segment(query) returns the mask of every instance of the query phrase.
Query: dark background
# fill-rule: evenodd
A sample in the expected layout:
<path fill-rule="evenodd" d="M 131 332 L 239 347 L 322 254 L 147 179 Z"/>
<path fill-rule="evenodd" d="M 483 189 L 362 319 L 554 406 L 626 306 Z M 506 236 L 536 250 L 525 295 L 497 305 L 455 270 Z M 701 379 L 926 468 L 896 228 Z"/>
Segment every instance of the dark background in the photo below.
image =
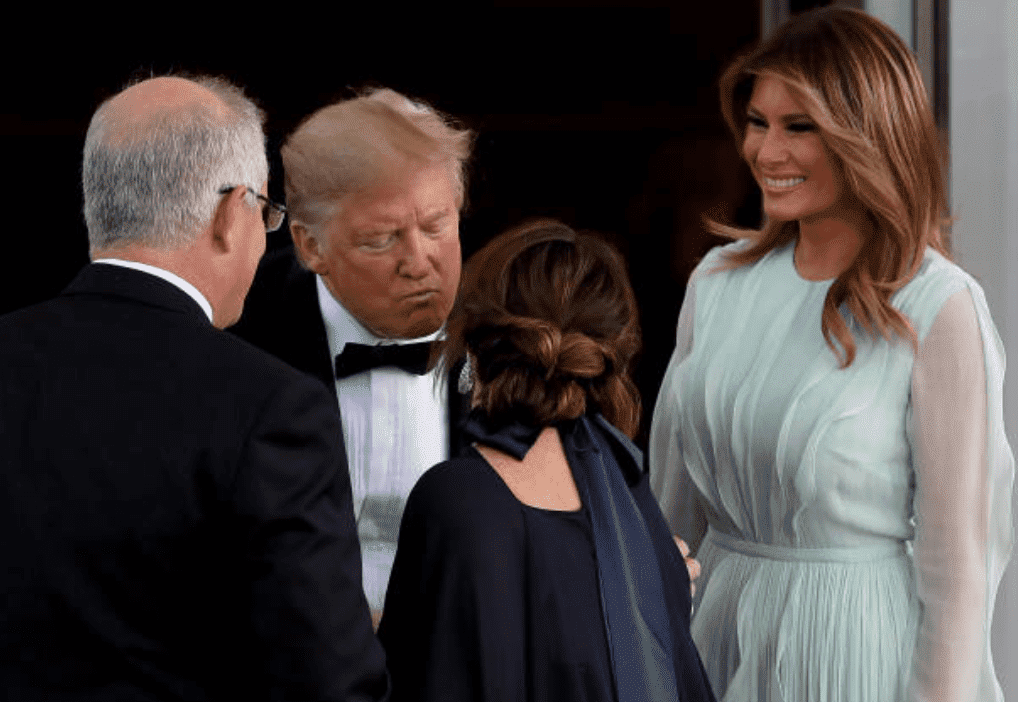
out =
<path fill-rule="evenodd" d="M 47 33 L 43 51 L 31 23 L 21 26 L 28 42 L 4 50 L 5 96 L 0 115 L 0 138 L 7 160 L 4 205 L 6 239 L 0 269 L 0 314 L 56 295 L 88 259 L 80 189 L 80 154 L 88 121 L 95 107 L 131 79 L 174 70 L 222 75 L 244 86 L 266 109 L 270 159 L 270 197 L 283 200 L 278 148 L 283 137 L 309 112 L 369 85 L 386 86 L 427 101 L 465 123 L 478 135 L 461 230 L 464 258 L 502 229 L 534 215 L 556 216 L 574 227 L 601 231 L 616 243 L 626 256 L 640 305 L 645 349 L 636 375 L 648 419 L 671 349 L 686 278 L 699 257 L 718 240 L 705 233 L 699 219 L 704 212 L 741 225 L 757 225 L 760 197 L 720 118 L 715 81 L 726 63 L 757 39 L 760 29 L 760 1 L 616 3 L 580 6 L 515 3 L 479 4 L 456 10 L 409 11 L 404 8 L 308 10 L 285 4 L 264 12 L 244 5 L 186 17 L 151 18 L 135 31 L 95 28 L 94 21 L 65 17 L 66 38 Z M 270 248 L 286 241 L 285 230 L 270 236 Z"/>

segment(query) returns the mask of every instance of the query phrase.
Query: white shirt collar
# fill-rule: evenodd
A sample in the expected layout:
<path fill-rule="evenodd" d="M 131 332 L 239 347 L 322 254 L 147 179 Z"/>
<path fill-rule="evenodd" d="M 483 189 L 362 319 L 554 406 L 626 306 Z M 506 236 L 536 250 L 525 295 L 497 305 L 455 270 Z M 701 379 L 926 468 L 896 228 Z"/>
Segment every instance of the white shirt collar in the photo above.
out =
<path fill-rule="evenodd" d="M 316 275 L 316 284 L 319 303 L 330 348 L 335 353 L 339 354 L 347 343 L 358 343 L 366 345 L 395 344 L 404 344 L 431 341 L 439 337 L 444 332 L 444 328 L 425 336 L 412 339 L 389 339 L 376 336 L 362 324 L 337 300 L 333 296 L 324 283 L 321 277 Z"/>
<path fill-rule="evenodd" d="M 100 263 L 120 266 L 148 273 L 158 277 L 174 285 L 190 296 L 203 310 L 210 322 L 213 322 L 213 310 L 207 298 L 193 285 L 179 276 L 167 270 L 144 263 L 114 258 L 95 259 L 92 263 Z"/>

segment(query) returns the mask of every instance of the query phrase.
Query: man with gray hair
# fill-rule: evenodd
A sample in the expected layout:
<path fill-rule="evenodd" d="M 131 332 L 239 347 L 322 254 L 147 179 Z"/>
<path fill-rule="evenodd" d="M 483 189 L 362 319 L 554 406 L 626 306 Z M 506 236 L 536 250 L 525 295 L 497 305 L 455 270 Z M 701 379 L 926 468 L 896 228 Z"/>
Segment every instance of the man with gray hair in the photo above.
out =
<path fill-rule="evenodd" d="M 340 405 L 358 530 L 363 554 L 365 591 L 376 619 L 382 609 L 404 504 L 414 483 L 425 470 L 459 452 L 458 419 L 465 409 L 465 399 L 457 389 L 458 373 L 439 378 L 440 370 L 426 370 L 431 342 L 439 336 L 458 289 L 461 264 L 459 214 L 464 202 L 464 169 L 470 153 L 471 133 L 430 107 L 384 88 L 322 108 L 303 121 L 281 148 L 293 246 L 267 256 L 258 273 L 245 315 L 233 331 L 296 367 L 321 379 Z"/>
<path fill-rule="evenodd" d="M 336 405 L 317 382 L 220 329 L 238 320 L 265 244 L 265 232 L 280 225 L 284 209 L 265 198 L 267 169 L 260 111 L 236 88 L 219 80 L 160 77 L 137 83 L 105 102 L 93 116 L 86 138 L 83 167 L 84 208 L 92 259 L 58 299 L 0 317 L 0 563 L 0 689 L 7 700 L 374 700 L 388 695 L 388 679 L 361 588 L 361 568 Z"/>

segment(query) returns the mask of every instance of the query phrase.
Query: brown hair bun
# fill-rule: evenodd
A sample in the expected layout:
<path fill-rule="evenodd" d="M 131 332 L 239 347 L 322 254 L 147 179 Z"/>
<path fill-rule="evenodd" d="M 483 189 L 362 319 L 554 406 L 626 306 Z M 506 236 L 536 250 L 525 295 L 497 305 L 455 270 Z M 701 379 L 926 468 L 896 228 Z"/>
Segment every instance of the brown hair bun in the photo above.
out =
<path fill-rule="evenodd" d="M 475 365 L 474 402 L 492 417 L 504 416 L 542 426 L 577 417 L 590 410 L 600 411 L 608 420 L 632 436 L 639 423 L 639 395 L 628 373 L 640 345 L 636 304 L 622 258 L 612 246 L 597 236 L 577 232 L 554 220 L 538 220 L 510 230 L 495 238 L 466 263 L 459 297 L 450 315 L 442 355 L 450 366 L 470 351 Z"/>

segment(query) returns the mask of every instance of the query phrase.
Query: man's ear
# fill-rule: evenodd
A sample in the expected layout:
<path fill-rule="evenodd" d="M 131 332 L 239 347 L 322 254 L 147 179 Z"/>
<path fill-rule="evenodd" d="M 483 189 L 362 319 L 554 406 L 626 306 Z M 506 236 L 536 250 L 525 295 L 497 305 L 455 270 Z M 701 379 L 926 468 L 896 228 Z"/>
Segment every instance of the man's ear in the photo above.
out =
<path fill-rule="evenodd" d="M 211 244 L 217 252 L 226 253 L 237 245 L 236 236 L 241 221 L 242 209 L 248 206 L 244 200 L 246 193 L 246 186 L 237 186 L 221 199 L 213 215 L 211 230 Z"/>
<path fill-rule="evenodd" d="M 290 228 L 291 234 L 294 244 L 295 251 L 308 269 L 319 274 L 326 272 L 325 258 L 322 245 L 316 236 L 312 235 L 305 224 L 291 219 Z"/>

